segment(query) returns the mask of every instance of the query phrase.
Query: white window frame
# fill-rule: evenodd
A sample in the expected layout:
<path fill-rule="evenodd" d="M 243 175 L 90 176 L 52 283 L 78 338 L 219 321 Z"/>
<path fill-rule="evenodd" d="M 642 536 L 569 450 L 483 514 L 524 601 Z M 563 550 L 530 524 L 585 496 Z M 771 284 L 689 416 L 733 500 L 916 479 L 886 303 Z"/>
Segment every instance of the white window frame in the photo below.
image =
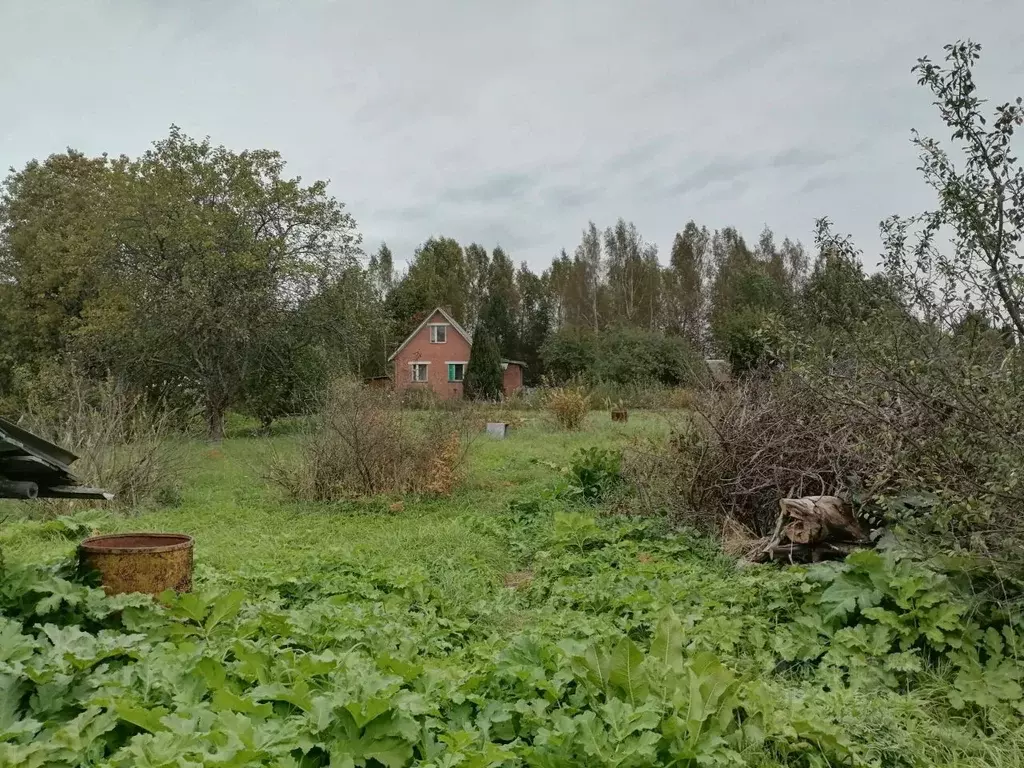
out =
<path fill-rule="evenodd" d="M 446 366 L 455 365 L 463 365 L 463 378 L 455 380 L 448 378 L 448 384 L 461 383 L 464 381 L 466 366 L 468 365 L 468 361 L 446 361 Z M 446 370 L 446 377 L 447 375 L 447 368 Z"/>
<path fill-rule="evenodd" d="M 429 362 L 417 361 L 408 363 L 411 367 L 410 379 L 412 383 L 429 383 Z M 417 366 L 420 366 L 424 366 L 425 378 L 421 379 L 416 378 Z"/>
<path fill-rule="evenodd" d="M 446 323 L 433 323 L 428 326 L 430 329 L 430 344 L 444 344 L 447 340 L 447 331 L 450 325 Z M 437 328 L 444 328 L 444 339 L 439 341 L 436 338 Z"/>

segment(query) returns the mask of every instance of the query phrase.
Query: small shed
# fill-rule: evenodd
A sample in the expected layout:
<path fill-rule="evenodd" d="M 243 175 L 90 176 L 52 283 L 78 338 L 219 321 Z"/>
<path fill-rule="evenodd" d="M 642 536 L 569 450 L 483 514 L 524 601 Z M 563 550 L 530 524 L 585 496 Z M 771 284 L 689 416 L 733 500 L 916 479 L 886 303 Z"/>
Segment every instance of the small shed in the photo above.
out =
<path fill-rule="evenodd" d="M 378 376 L 368 377 L 364 379 L 364 384 L 369 387 L 379 389 L 390 389 L 392 385 L 391 377 L 386 375 Z"/>

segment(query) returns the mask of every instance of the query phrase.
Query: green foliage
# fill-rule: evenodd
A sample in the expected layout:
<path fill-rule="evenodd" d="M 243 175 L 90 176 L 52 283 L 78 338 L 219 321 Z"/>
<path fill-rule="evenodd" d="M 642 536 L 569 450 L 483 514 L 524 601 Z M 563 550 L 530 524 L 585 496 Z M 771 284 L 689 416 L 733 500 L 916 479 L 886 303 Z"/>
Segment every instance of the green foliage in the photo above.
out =
<path fill-rule="evenodd" d="M 970 710 L 991 719 L 1024 714 L 1024 674 L 1019 655 L 1024 646 L 1024 621 L 1018 612 L 988 604 L 980 610 L 955 588 L 949 578 L 899 554 L 864 551 L 850 555 L 844 563 L 810 571 L 803 612 L 790 631 L 776 637 L 776 647 L 785 659 L 816 663 L 820 677 L 841 681 L 850 686 L 906 686 L 927 669 L 943 668 L 953 683 L 945 692 L 949 705 L 958 711 Z"/>
<path fill-rule="evenodd" d="M 621 482 L 621 452 L 615 450 L 593 447 L 577 450 L 573 455 L 568 466 L 562 471 L 567 483 L 566 493 L 571 498 L 576 498 L 591 504 L 600 502 L 611 489 Z"/>
<path fill-rule="evenodd" d="M 570 327 L 556 331 L 549 336 L 542 347 L 540 353 L 550 377 L 555 381 L 562 382 L 586 375 L 594 366 L 596 359 L 596 347 L 594 335 L 590 330 Z"/>
<path fill-rule="evenodd" d="M 779 322 L 775 316 L 762 312 L 750 310 L 733 313 L 721 326 L 719 336 L 732 372 L 736 376 L 769 369 L 779 364 Z"/>
<path fill-rule="evenodd" d="M 470 357 L 464 375 L 464 394 L 470 399 L 490 401 L 498 401 L 503 393 L 503 373 L 501 357 L 497 344 L 486 325 L 480 324 L 474 332 Z"/>
<path fill-rule="evenodd" d="M 623 326 L 597 333 L 573 328 L 561 330 L 549 336 L 541 351 L 546 369 L 555 381 L 564 382 L 576 378 L 590 381 L 629 384 L 649 382 L 669 386 L 691 385 L 700 381 L 704 363 L 685 338 Z"/>
<path fill-rule="evenodd" d="M 280 359 L 279 341 L 297 306 L 345 281 L 363 280 L 356 259 L 359 240 L 352 218 L 326 190 L 326 182 L 305 183 L 284 176 L 285 164 L 278 153 L 267 150 L 235 152 L 206 140 L 195 141 L 172 126 L 170 133 L 139 158 L 89 160 L 76 153 L 51 157 L 45 164 L 31 163 L 6 179 L 0 211 L 0 283 L 11 283 L 14 302 L 3 310 L 12 329 L 12 352 L 32 374 L 47 358 L 69 354 L 91 371 L 110 372 L 142 389 L 176 401 L 183 390 L 197 398 L 205 411 L 210 438 L 221 439 L 226 410 L 240 402 L 246 383 L 263 363 Z M 344 334 L 319 335 L 320 342 L 360 339 L 370 323 L 361 322 Z M 305 317 L 298 328 L 323 329 Z"/>
<path fill-rule="evenodd" d="M 359 515 L 351 506 L 290 506 L 274 496 L 258 499 L 244 453 L 231 477 L 224 458 L 210 459 L 193 490 L 197 510 L 152 516 L 146 526 L 187 526 L 200 537 L 196 592 L 157 604 L 144 597 L 109 598 L 53 569 L 10 567 L 0 575 L 0 765 L 176 766 L 181 764 L 426 766 L 727 765 L 773 768 L 784 766 L 1009 766 L 1019 764 L 1019 616 L 1014 605 L 978 601 L 955 579 L 908 557 L 866 552 L 845 564 L 795 568 L 735 568 L 710 541 L 648 523 L 602 515 L 540 490 L 555 480 L 542 463 L 526 463 L 522 454 L 554 459 L 600 434 L 600 426 L 583 438 L 528 425 L 508 440 L 480 444 L 474 474 L 481 487 L 442 505 L 408 497 L 401 516 Z M 223 451 L 259 450 L 254 441 L 229 440 Z M 529 575 L 515 587 L 501 577 L 509 568 Z M 503 491 L 499 480 L 512 477 L 518 485 Z"/>

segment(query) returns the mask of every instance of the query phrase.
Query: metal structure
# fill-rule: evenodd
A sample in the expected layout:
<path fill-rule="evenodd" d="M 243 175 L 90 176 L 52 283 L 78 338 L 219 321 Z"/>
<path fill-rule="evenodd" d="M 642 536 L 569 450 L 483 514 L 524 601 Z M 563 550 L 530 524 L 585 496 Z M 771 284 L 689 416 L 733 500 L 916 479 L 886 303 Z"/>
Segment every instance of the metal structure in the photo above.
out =
<path fill-rule="evenodd" d="M 77 459 L 76 455 L 25 430 L 12 423 L 0 418 L 0 498 L 34 499 L 39 498 L 73 498 L 110 500 L 114 495 L 104 490 L 79 485 L 70 468 Z"/>

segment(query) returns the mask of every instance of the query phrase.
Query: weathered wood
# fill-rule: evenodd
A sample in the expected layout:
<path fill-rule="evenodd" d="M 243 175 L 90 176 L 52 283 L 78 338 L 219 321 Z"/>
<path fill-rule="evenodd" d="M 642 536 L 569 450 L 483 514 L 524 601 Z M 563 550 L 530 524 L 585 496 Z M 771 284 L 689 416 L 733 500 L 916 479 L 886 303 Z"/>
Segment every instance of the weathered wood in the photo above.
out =
<path fill-rule="evenodd" d="M 782 499 L 780 504 L 783 514 L 792 521 L 785 526 L 785 535 L 792 542 L 805 544 L 824 541 L 863 541 L 866 535 L 849 504 L 839 497 L 831 496 L 816 496 L 797 499 Z"/>
<path fill-rule="evenodd" d="M 780 511 L 773 534 L 767 539 L 765 544 L 752 550 L 746 558 L 754 562 L 780 561 L 797 562 L 817 562 L 821 560 L 840 558 L 859 548 L 870 546 L 870 542 L 848 503 L 839 497 L 831 496 L 815 496 L 796 499 L 780 499 Z"/>

